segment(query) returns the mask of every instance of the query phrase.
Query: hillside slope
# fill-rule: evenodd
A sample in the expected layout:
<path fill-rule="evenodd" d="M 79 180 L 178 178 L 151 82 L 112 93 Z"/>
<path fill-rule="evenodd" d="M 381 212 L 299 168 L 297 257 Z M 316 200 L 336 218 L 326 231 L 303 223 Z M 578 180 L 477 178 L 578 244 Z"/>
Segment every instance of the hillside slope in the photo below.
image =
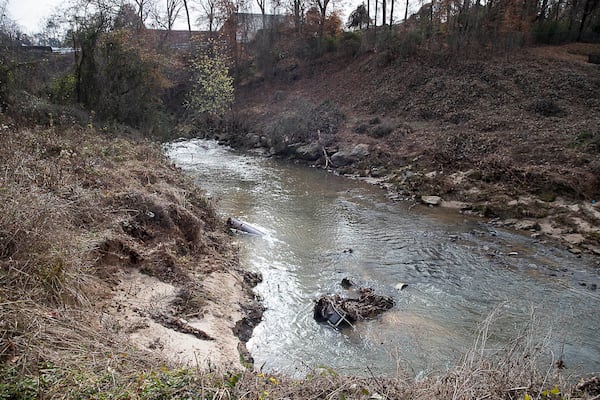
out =
<path fill-rule="evenodd" d="M 159 145 L 143 140 L 111 137 L 96 127 L 60 126 L 27 128 L 0 114 L 0 166 L 3 172 L 0 181 L 0 375 L 0 398 L 88 398 L 84 388 L 105 385 L 97 381 L 108 371 L 115 377 L 187 365 L 200 369 L 243 369 L 240 353 L 248 360 L 244 345 L 253 326 L 249 314 L 258 322 L 261 311 L 250 290 L 258 277 L 239 266 L 236 249 L 227 233 L 227 227 L 200 189 L 165 157 Z M 32 387 L 39 387 L 39 394 L 21 386 L 29 376 L 41 376 Z"/>
<path fill-rule="evenodd" d="M 247 135 L 225 138 L 235 144 L 265 148 L 268 154 L 297 159 L 332 169 L 338 173 L 375 177 L 400 198 L 418 199 L 432 195 L 441 197 L 444 204 L 506 224 L 560 238 L 576 253 L 583 249 L 600 254 L 600 209 L 597 202 L 600 197 L 600 69 L 587 61 L 587 54 L 600 49 L 598 45 L 572 44 L 564 46 L 529 48 L 514 53 L 460 60 L 423 55 L 407 59 L 392 59 L 386 54 L 369 54 L 353 59 L 332 59 L 311 65 L 284 60 L 275 78 L 246 84 L 239 90 L 237 112 L 246 123 Z"/>

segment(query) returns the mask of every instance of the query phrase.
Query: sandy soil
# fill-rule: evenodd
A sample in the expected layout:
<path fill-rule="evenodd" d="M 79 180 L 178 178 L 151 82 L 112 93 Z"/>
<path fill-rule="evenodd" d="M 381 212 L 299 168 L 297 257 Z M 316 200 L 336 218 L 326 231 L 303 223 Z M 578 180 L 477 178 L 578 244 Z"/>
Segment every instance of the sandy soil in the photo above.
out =
<path fill-rule="evenodd" d="M 115 321 L 138 347 L 160 353 L 164 358 L 176 363 L 204 369 L 216 368 L 221 370 L 242 368 L 238 348 L 239 339 L 235 336 L 233 330 L 237 321 L 242 318 L 238 301 L 244 297 L 238 279 L 228 272 L 215 272 L 205 277 L 203 284 L 210 297 L 200 313 L 187 317 L 174 317 L 177 313 L 172 307 L 178 296 L 179 288 L 172 284 L 162 282 L 155 278 L 141 273 L 135 269 L 119 272 L 120 283 L 115 287 L 110 313 Z M 171 316 L 184 326 L 188 326 L 205 332 L 213 340 L 203 340 L 190 333 L 180 332 L 159 322 L 152 316 Z"/>

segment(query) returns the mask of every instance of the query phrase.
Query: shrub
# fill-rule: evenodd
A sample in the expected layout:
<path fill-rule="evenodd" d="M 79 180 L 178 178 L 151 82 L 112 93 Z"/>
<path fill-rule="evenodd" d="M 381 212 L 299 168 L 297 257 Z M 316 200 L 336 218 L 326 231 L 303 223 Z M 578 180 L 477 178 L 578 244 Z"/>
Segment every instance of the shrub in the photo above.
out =
<path fill-rule="evenodd" d="M 316 106 L 306 101 L 298 101 L 291 105 L 287 112 L 278 115 L 267 123 L 264 129 L 264 133 L 268 136 L 272 138 L 272 143 L 276 152 L 283 152 L 289 144 L 314 141 L 319 139 L 326 140 L 325 137 L 334 135 L 338 130 L 345 116 L 334 101 L 327 100 Z"/>
<path fill-rule="evenodd" d="M 191 66 L 194 75 L 192 89 L 188 94 L 185 101 L 184 106 L 193 117 L 204 114 L 211 116 L 218 116 L 223 114 L 229 109 L 234 100 L 234 95 L 233 78 L 229 73 L 227 64 L 228 60 L 224 52 L 217 43 L 210 43 L 208 49 L 204 53 L 199 55 L 192 61 Z"/>
<path fill-rule="evenodd" d="M 592 153 L 600 153 L 600 129 L 594 133 L 590 131 L 583 131 L 578 134 L 574 139 L 571 146 L 580 148 L 585 151 Z"/>
<path fill-rule="evenodd" d="M 528 109 L 533 112 L 541 115 L 546 117 L 557 116 L 564 114 L 564 112 L 553 100 L 544 99 L 531 103 L 528 108 Z"/>
<path fill-rule="evenodd" d="M 323 38 L 322 42 L 322 46 L 323 52 L 332 52 L 336 51 L 338 45 L 338 41 L 336 37 L 334 36 L 328 35 Z"/>
<path fill-rule="evenodd" d="M 100 48 L 97 54 L 98 80 L 99 92 L 97 110 L 104 117 L 111 118 L 138 128 L 148 128 L 154 126 L 160 119 L 160 97 L 163 90 L 168 84 L 161 74 L 157 60 L 160 56 L 144 52 L 148 49 L 140 49 L 127 32 L 119 31 L 106 36 L 99 44 Z"/>
<path fill-rule="evenodd" d="M 310 37 L 305 40 L 300 41 L 297 46 L 295 54 L 298 58 L 306 60 L 312 60 L 316 59 L 320 56 L 319 49 L 319 37 Z"/>
<path fill-rule="evenodd" d="M 382 138 L 387 136 L 393 132 L 394 128 L 394 127 L 386 123 L 375 126 L 369 133 L 369 137 L 370 136 L 377 138 Z"/>
<path fill-rule="evenodd" d="M 339 50 L 344 56 L 348 57 L 352 57 L 359 53 L 361 45 L 362 37 L 361 32 L 345 32 L 339 42 Z"/>
<path fill-rule="evenodd" d="M 532 31 L 534 38 L 537 43 L 550 44 L 560 44 L 569 41 L 571 36 L 568 29 L 568 24 L 566 21 L 546 20 L 544 21 L 540 21 L 532 26 Z"/>
<path fill-rule="evenodd" d="M 399 39 L 396 43 L 395 50 L 400 58 L 405 58 L 413 56 L 417 53 L 418 47 L 422 41 L 422 36 L 418 31 L 413 31 L 407 33 L 401 37 Z"/>
<path fill-rule="evenodd" d="M 354 130 L 355 132 L 360 134 L 364 134 L 368 133 L 369 127 L 366 123 L 361 123 L 355 127 Z"/>
<path fill-rule="evenodd" d="M 169 121 L 162 97 L 170 84 L 165 75 L 166 60 L 164 55 L 159 54 L 149 45 L 143 42 L 141 38 L 128 31 L 122 30 L 105 33 L 99 28 L 91 26 L 78 32 L 81 49 L 80 56 L 75 69 L 77 102 L 81 103 L 87 110 L 94 110 L 101 119 L 115 121 L 148 131 L 152 136 L 161 136 L 167 128 L 164 123 Z"/>
<path fill-rule="evenodd" d="M 8 103 L 10 91 L 10 86 L 12 83 L 13 77 L 9 67 L 0 59 L 0 111 L 4 112 L 6 109 Z"/>
<path fill-rule="evenodd" d="M 75 96 L 76 78 L 73 73 L 69 73 L 60 77 L 55 80 L 52 88 L 51 97 L 54 102 L 61 104 L 69 104 L 75 102 Z"/>

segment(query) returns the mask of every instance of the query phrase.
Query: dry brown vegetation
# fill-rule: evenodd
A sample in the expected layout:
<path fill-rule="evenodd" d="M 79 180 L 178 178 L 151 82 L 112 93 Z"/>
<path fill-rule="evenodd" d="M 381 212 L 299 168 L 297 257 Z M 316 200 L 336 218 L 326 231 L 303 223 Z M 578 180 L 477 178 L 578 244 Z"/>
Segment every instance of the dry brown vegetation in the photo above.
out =
<path fill-rule="evenodd" d="M 42 398 L 71 397 L 69 390 L 77 390 L 76 374 L 82 373 L 82 384 L 111 371 L 142 371 L 175 364 L 169 360 L 138 348 L 127 339 L 127 333 L 119 323 L 119 311 L 113 311 L 115 286 L 134 269 L 180 288 L 170 317 L 202 311 L 210 296 L 201 282 L 213 272 L 227 272 L 244 281 L 244 274 L 238 269 L 236 254 L 227 237 L 224 223 L 200 191 L 165 158 L 159 145 L 142 140 L 115 138 L 91 126 L 17 128 L 12 121 L 3 117 L 0 132 L 0 205 L 0 365 L 2 372 L 1 398 L 31 398 L 26 387 L 11 386 L 12 381 L 34 376 Z M 57 382 L 39 382 L 40 377 L 49 369 Z"/>
<path fill-rule="evenodd" d="M 587 62 L 587 55 L 598 50 L 598 45 L 576 43 L 568 45 L 535 47 L 496 53 L 486 50 L 460 58 L 444 52 L 436 53 L 422 49 L 407 59 L 386 51 L 363 54 L 352 59 L 336 56 L 310 64 L 299 62 L 292 69 L 284 65 L 274 79 L 251 83 L 239 91 L 238 112 L 247 122 L 248 137 L 231 137 L 232 143 L 266 147 L 268 152 L 281 156 L 296 158 L 346 174 L 376 177 L 401 197 L 416 199 L 425 195 L 441 196 L 445 200 L 459 202 L 464 211 L 492 219 L 513 220 L 532 218 L 539 222 L 543 233 L 560 240 L 570 233 L 580 235 L 576 241 L 564 242 L 574 250 L 600 254 L 598 241 L 600 182 L 600 80 L 597 66 Z M 366 145 L 369 154 L 346 165 L 337 164 L 323 155 L 352 150 L 358 144 Z M 320 151 L 308 156 L 296 150 L 307 142 L 317 144 Z M 271 135 L 269 127 L 278 121 L 278 135 Z M 305 103 L 312 107 L 297 107 Z M 332 121 L 331 115 L 341 116 Z M 586 223 L 576 224 L 578 218 Z"/>
<path fill-rule="evenodd" d="M 395 377 L 348 377 L 324 367 L 299 380 L 223 365 L 183 365 L 159 351 L 165 346 L 160 340 L 140 346 L 128 334 L 141 331 L 149 320 L 203 340 L 216 341 L 234 331 L 244 341 L 261 313 L 247 287 L 258 278 L 238 269 L 236 252 L 225 233 L 225 224 L 197 187 L 166 159 L 157 144 L 140 139 L 132 129 L 116 127 L 119 137 L 93 125 L 79 126 L 93 119 L 78 109 L 53 105 L 31 95 L 17 98 L 12 118 L 0 115 L 0 399 L 50 398 L 363 399 L 448 399 L 599 398 L 600 388 L 596 378 L 577 385 L 532 333 L 539 328 L 534 319 L 509 348 L 491 351 L 487 345 L 487 328 L 494 316 L 483 324 L 476 344 L 459 365 L 416 381 L 400 369 Z M 320 60 L 320 64 L 289 70 L 280 81 L 268 81 L 241 96 L 242 113 L 254 134 L 271 136 L 263 142 L 285 152 L 288 140 L 320 144 L 330 153 L 357 143 L 369 144 L 369 157 L 338 172 L 388 176 L 393 189 L 405 194 L 442 194 L 446 198 L 472 202 L 474 210 L 507 217 L 538 212 L 542 218 L 552 213 L 535 202 L 508 204 L 516 196 L 533 193 L 546 203 L 559 194 L 586 201 L 597 194 L 599 78 L 570 47 L 566 53 L 541 48 L 513 59 L 495 58 L 493 63 L 469 60 L 454 65 L 429 59 L 395 60 L 387 54 L 365 54 L 352 63 Z M 240 319 L 233 329 L 209 334 L 186 323 L 181 317 L 204 315 L 212 304 L 225 301 L 210 288 L 211 276 L 227 272 L 244 285 Z M 140 312 L 119 298 L 122 283 L 138 273 L 178 289 L 175 297 L 158 314 L 143 310 L 145 320 L 128 316 Z M 570 215 L 564 212 L 550 222 L 577 229 Z M 597 226 L 596 209 L 581 208 L 579 214 Z M 44 126 L 27 127 L 32 119 Z M 248 357 L 240 343 L 240 355 Z"/>
<path fill-rule="evenodd" d="M 400 371 L 396 377 L 348 377 L 324 367 L 299 380 L 236 368 L 215 370 L 181 366 L 158 352 L 144 350 L 127 339 L 127 330 L 114 321 L 114 289 L 128 272 L 136 270 L 182 288 L 170 318 L 203 310 L 210 298 L 202 283 L 212 272 L 228 270 L 243 280 L 245 273 L 237 270 L 236 255 L 224 233 L 224 224 L 196 187 L 165 159 L 158 146 L 145 141 L 112 137 L 92 127 L 52 127 L 18 128 L 5 118 L 0 133 L 3 145 L 0 151 L 0 279 L 0 397 L 11 399 L 42 398 L 125 398 L 135 399 L 182 398 L 227 399 L 400 399 L 463 399 L 486 398 L 521 399 L 527 395 L 547 399 L 572 398 L 596 398 L 600 392 L 591 380 L 583 386 L 572 386 L 551 358 L 539 364 L 546 353 L 543 343 L 535 342 L 530 335 L 536 324 L 527 327 L 511 348 L 490 352 L 486 345 L 487 327 L 494 319 L 484 322 L 478 341 L 459 366 L 417 381 Z"/>

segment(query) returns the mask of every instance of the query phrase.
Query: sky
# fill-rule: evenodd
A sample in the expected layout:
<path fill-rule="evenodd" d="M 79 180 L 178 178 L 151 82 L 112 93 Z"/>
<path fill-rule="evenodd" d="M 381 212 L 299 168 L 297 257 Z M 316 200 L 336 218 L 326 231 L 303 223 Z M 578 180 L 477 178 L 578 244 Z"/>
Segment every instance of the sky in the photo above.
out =
<path fill-rule="evenodd" d="M 32 34 L 40 31 L 45 20 L 55 9 L 66 0 L 8 0 L 8 8 L 7 6 L 8 15 L 19 24 L 25 33 Z M 346 4 L 342 17 L 344 23 L 350 11 L 360 4 L 364 0 L 337 0 L 337 2 Z M 397 19 L 401 19 L 404 13 L 403 7 L 404 1 L 397 1 L 397 6 L 398 10 L 394 13 Z M 186 24 L 180 20 L 175 29 L 186 29 Z M 251 0 L 250 3 L 253 4 L 256 2 Z M 416 1 L 412 0 L 411 3 Z"/>
<path fill-rule="evenodd" d="M 23 30 L 26 34 L 31 34 L 40 32 L 47 17 L 52 14 L 57 7 L 65 2 L 65 0 L 8 0 L 7 13 Z M 183 9 L 180 13 L 180 17 L 175 27 L 177 29 L 187 29 L 187 25 L 183 19 Z"/>
<path fill-rule="evenodd" d="M 31 34 L 40 31 L 44 20 L 53 12 L 55 8 L 63 2 L 63 0 L 8 0 L 8 4 L 7 8 L 8 14 L 23 30 L 26 33 Z"/>

